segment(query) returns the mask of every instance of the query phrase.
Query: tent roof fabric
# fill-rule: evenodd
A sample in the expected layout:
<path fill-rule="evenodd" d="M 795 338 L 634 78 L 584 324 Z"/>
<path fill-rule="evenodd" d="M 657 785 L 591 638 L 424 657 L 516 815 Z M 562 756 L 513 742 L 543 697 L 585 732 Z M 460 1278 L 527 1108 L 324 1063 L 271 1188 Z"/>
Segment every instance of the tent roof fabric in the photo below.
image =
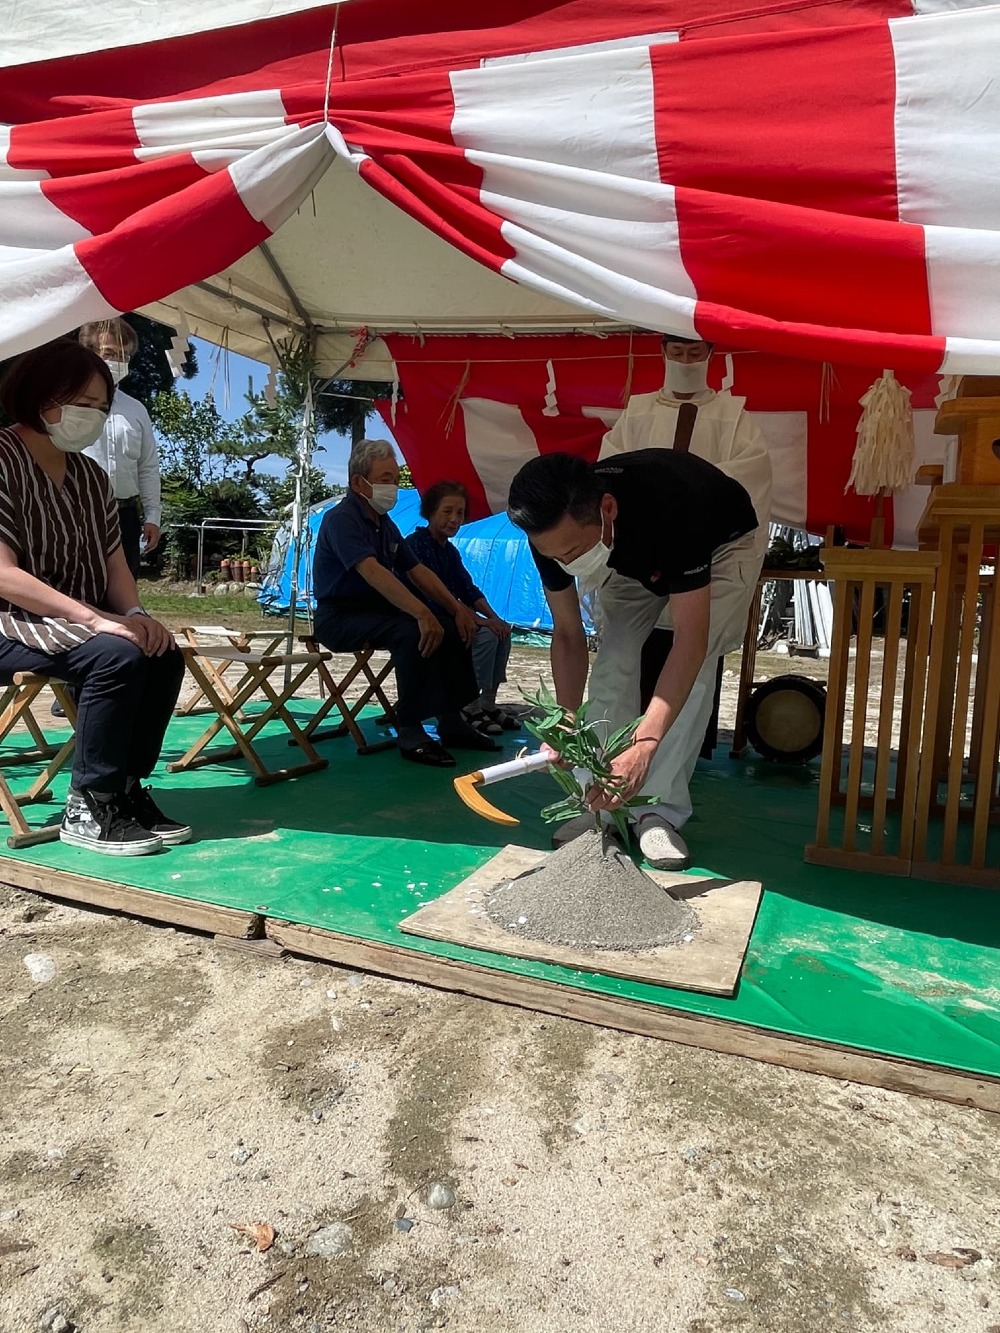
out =
<path fill-rule="evenodd" d="M 0 354 L 12 354 L 90 319 L 144 306 L 231 347 L 274 360 L 274 343 L 293 329 L 312 337 L 325 372 L 358 360 L 381 333 L 555 331 L 618 324 L 722 337 L 737 347 L 921 373 L 996 371 L 1000 364 L 1000 81 L 994 77 L 1000 8 L 953 0 L 822 0 L 790 7 L 781 0 L 735 9 L 730 0 L 629 0 L 509 0 L 502 12 L 460 1 L 352 0 L 340 6 L 226 0 L 218 5 L 136 6 L 113 0 L 66 23 L 57 0 L 38 0 L 27 32 L 21 0 L 2 0 L 7 67 L 0 85 L 0 271 L 6 303 Z"/>

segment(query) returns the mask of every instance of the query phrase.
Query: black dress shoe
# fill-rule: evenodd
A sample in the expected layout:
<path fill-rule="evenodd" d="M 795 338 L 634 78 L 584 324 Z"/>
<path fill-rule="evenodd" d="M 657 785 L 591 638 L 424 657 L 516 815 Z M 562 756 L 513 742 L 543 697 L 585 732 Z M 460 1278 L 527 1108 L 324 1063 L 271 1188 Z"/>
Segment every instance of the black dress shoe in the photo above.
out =
<path fill-rule="evenodd" d="M 478 731 L 470 725 L 459 731 L 442 734 L 441 739 L 444 744 L 452 748 L 496 752 L 502 750 L 502 746 L 488 736 Z"/>
<path fill-rule="evenodd" d="M 402 758 L 410 762 L 438 768 L 452 767 L 456 766 L 456 759 L 442 745 L 432 739 L 429 739 L 419 746 L 407 748 L 400 747 L 399 752 Z"/>

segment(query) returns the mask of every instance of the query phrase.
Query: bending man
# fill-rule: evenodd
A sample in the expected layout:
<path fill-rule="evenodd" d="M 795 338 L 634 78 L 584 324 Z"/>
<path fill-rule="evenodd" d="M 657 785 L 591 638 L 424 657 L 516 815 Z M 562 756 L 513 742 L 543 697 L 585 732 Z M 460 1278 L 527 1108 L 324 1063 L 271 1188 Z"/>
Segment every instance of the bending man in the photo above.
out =
<path fill-rule="evenodd" d="M 611 809 L 635 794 L 658 796 L 658 804 L 638 808 L 638 843 L 644 856 L 654 868 L 681 869 L 691 861 L 679 830 L 692 814 L 689 785 L 711 707 L 717 657 L 741 642 L 757 574 L 757 517 L 745 488 L 712 465 L 688 453 L 653 448 L 592 464 L 564 453 L 533 458 L 515 477 L 509 493 L 509 517 L 528 534 L 553 618 L 551 659 L 557 701 L 575 710 L 584 698 L 589 658 L 574 578 L 600 583 L 601 640 L 590 681 L 591 716 L 615 730 L 640 713 L 640 657 L 646 637 L 669 604 L 675 642 L 631 746 L 613 765 L 624 781 L 620 794 L 608 799 L 595 792 L 592 809 Z"/>

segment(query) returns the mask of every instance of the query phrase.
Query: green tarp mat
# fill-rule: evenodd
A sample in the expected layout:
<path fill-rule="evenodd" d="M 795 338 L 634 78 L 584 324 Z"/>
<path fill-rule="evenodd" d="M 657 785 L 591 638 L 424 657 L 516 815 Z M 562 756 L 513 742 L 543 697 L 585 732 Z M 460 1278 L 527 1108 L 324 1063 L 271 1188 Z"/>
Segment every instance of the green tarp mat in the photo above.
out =
<path fill-rule="evenodd" d="M 434 771 L 403 763 L 393 751 L 359 757 L 348 737 L 321 743 L 329 769 L 266 788 L 255 788 L 244 764 L 234 761 L 155 780 L 167 809 L 196 828 L 196 841 L 153 857 L 118 860 L 54 843 L 6 855 L 35 863 L 170 895 L 230 907 L 547 981 L 832 1043 L 1000 1077 L 1000 895 L 988 891 L 808 866 L 801 859 L 815 825 L 817 769 L 724 760 L 699 765 L 693 785 L 696 813 L 686 831 L 700 869 L 723 877 L 761 879 L 765 892 L 736 995 L 724 999 L 634 983 L 402 935 L 397 922 L 426 900 L 447 891 L 508 841 L 546 848 L 550 834 L 536 812 L 554 796 L 551 780 L 541 773 L 493 788 L 490 798 L 523 821 L 517 830 L 486 823 L 464 807 L 451 789 L 455 770 Z M 163 761 L 179 756 L 205 725 L 204 717 L 173 721 Z M 280 728 L 269 728 L 260 747 L 273 763 L 295 761 Z M 40 824 L 59 807 L 34 806 L 27 813 Z M 26 766 L 7 770 L 15 788 L 34 771 Z M 309 703 L 294 706 L 300 720 L 309 715 Z M 525 738 L 507 737 L 511 753 Z M 466 754 L 468 770 L 483 757 Z"/>

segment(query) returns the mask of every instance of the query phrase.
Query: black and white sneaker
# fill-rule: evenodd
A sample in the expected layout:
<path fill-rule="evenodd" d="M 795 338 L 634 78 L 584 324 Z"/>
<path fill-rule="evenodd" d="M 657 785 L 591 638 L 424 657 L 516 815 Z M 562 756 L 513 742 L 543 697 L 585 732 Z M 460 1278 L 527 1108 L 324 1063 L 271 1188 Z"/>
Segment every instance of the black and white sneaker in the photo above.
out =
<path fill-rule="evenodd" d="M 61 842 L 111 856 L 139 856 L 161 851 L 163 846 L 163 840 L 135 818 L 130 801 L 122 794 L 99 793 L 89 790 L 77 791 L 70 788 L 59 835 Z"/>
<path fill-rule="evenodd" d="M 130 810 L 133 817 L 140 825 L 150 830 L 165 845 L 172 846 L 184 843 L 191 839 L 193 831 L 191 827 L 178 821 L 171 819 L 160 810 L 153 798 L 149 787 L 144 787 L 139 779 L 129 777 L 126 784 L 126 798 L 130 803 Z"/>

